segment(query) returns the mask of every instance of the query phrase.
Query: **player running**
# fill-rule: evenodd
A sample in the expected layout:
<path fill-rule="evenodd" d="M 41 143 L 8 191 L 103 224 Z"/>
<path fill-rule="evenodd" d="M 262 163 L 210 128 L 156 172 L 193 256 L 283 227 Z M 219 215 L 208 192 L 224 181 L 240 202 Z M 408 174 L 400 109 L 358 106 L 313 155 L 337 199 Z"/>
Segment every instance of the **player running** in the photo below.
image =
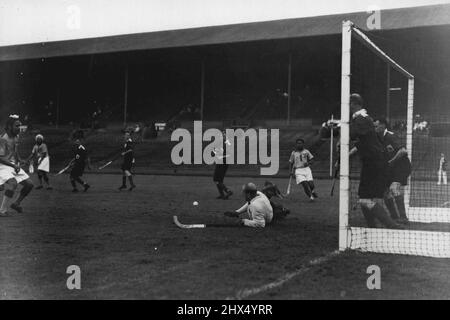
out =
<path fill-rule="evenodd" d="M 351 94 L 350 99 L 350 109 L 352 114 L 350 126 L 350 139 L 355 141 L 355 146 L 360 157 L 362 166 L 360 176 L 360 181 L 358 193 L 361 209 L 369 227 L 376 227 L 376 220 L 378 220 L 385 226 L 389 228 L 401 228 L 403 227 L 391 219 L 384 209 L 382 204 L 385 193 L 389 185 L 388 167 L 386 153 L 383 145 L 379 139 L 375 130 L 375 126 L 373 120 L 368 114 L 366 109 L 363 109 L 363 102 L 362 97 L 358 94 Z"/>
<path fill-rule="evenodd" d="M 130 185 L 129 191 L 132 191 L 136 186 L 133 181 L 133 176 L 131 172 L 132 167 L 135 160 L 133 153 L 133 142 L 131 136 L 129 132 L 125 132 L 124 138 L 125 142 L 121 156 L 123 156 L 123 162 L 121 168 L 123 174 L 122 179 L 122 184 L 119 188 L 119 190 L 127 189 L 127 178 L 128 178 Z"/>
<path fill-rule="evenodd" d="M 312 172 L 310 168 L 314 158 L 310 151 L 304 148 L 304 140 L 300 138 L 296 140 L 296 144 L 295 149 L 291 154 L 289 161 L 290 165 L 290 172 L 291 176 L 295 175 L 296 183 L 302 185 L 305 193 L 311 201 L 318 197 L 317 193 L 315 191 L 315 186 L 313 180 Z"/>
<path fill-rule="evenodd" d="M 44 142 L 44 138 L 42 134 L 38 134 L 35 138 L 36 143 L 33 148 L 31 154 L 27 160 L 29 163 L 31 160 L 31 165 L 37 167 L 37 173 L 39 181 L 39 186 L 36 187 L 36 189 L 43 189 L 43 179 L 47 186 L 47 190 L 52 190 L 49 180 L 48 174 L 50 170 L 50 162 L 48 150 L 47 146 Z"/>
<path fill-rule="evenodd" d="M 20 166 L 20 158 L 18 154 L 19 136 L 21 123 L 18 115 L 10 115 L 6 121 L 5 132 L 4 134 L 0 136 L 0 184 L 5 190 L 0 210 L 0 216 L 8 216 L 8 211 L 9 207 L 20 213 L 24 211 L 21 206 L 21 203 L 33 188 L 33 184 L 30 178 Z M 19 184 L 23 186 L 16 201 L 10 205 L 18 185 Z"/>
<path fill-rule="evenodd" d="M 72 169 L 70 173 L 70 181 L 73 188 L 72 192 L 76 193 L 80 190 L 77 189 L 76 183 L 80 184 L 83 188 L 85 193 L 91 186 L 81 179 L 87 163 L 87 166 L 90 171 L 90 160 L 87 154 L 86 148 L 82 144 L 82 137 L 76 137 L 74 143 L 75 141 L 74 152 L 74 157 L 71 162 L 72 162 Z"/>
<path fill-rule="evenodd" d="M 220 150 L 215 149 L 214 152 L 215 157 L 222 163 L 218 163 L 216 162 L 214 171 L 213 180 L 219 192 L 217 199 L 227 200 L 233 193 L 230 189 L 228 189 L 224 183 L 225 176 L 228 169 L 228 165 L 226 162 L 227 154 L 226 156 L 225 146 L 218 149 Z M 230 143 L 226 136 L 225 132 L 223 132 L 224 141 L 226 145 L 230 145 Z"/>
<path fill-rule="evenodd" d="M 375 121 L 376 130 L 378 134 L 379 138 L 383 145 L 387 154 L 388 160 L 388 171 L 390 182 L 389 189 L 385 196 L 384 202 L 392 218 L 398 222 L 404 224 L 408 223 L 404 201 L 404 186 L 406 186 L 408 182 L 408 178 L 411 173 L 411 165 L 406 148 L 398 142 L 398 137 L 392 132 L 388 130 L 388 124 L 387 120 L 383 118 L 380 118 Z"/>

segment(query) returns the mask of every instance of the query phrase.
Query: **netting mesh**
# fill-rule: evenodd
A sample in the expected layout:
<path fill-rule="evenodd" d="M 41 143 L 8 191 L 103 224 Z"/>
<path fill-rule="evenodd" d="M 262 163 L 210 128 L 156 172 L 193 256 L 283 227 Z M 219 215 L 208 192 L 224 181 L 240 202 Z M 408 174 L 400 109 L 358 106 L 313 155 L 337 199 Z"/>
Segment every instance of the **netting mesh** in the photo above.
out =
<path fill-rule="evenodd" d="M 379 55 L 375 54 L 360 37 L 352 37 L 351 48 L 351 64 L 350 93 L 358 93 L 363 97 L 365 109 L 374 120 L 384 118 L 388 120 L 388 130 L 394 134 L 398 146 L 408 150 L 412 168 L 408 186 L 402 187 L 408 222 L 397 219 L 392 219 L 400 228 L 389 226 L 378 219 L 375 227 L 369 228 L 358 201 L 358 191 L 361 169 L 361 160 L 357 155 L 350 157 L 350 207 L 348 222 L 350 229 L 348 246 L 353 249 L 375 252 L 418 255 L 438 257 L 450 257 L 450 189 L 446 183 L 446 166 L 442 159 L 446 156 L 450 157 L 450 116 L 431 108 L 421 113 L 413 111 L 413 121 L 409 123 L 413 141 L 408 146 L 408 101 L 412 102 L 414 92 L 406 75 L 400 72 Z M 386 197 L 381 202 L 387 216 L 391 218 L 392 206 L 387 206 Z M 399 210 L 396 202 L 395 206 L 398 216 Z M 371 39 L 375 45 L 377 39 Z M 350 148 L 355 145 L 351 141 Z"/>

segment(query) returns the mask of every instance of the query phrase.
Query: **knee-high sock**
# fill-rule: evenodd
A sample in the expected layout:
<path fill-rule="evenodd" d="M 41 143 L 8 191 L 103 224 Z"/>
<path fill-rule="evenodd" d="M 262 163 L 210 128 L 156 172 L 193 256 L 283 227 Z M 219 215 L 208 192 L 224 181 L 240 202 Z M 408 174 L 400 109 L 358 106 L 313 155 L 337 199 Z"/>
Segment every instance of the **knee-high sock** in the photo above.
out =
<path fill-rule="evenodd" d="M 42 180 L 43 176 L 42 178 L 42 173 L 40 172 L 38 172 L 38 179 L 41 186 L 42 184 Z"/>
<path fill-rule="evenodd" d="M 134 186 L 133 178 L 134 177 L 130 175 L 129 177 L 128 175 L 128 179 L 129 181 L 131 186 Z"/>
<path fill-rule="evenodd" d="M 224 196 L 223 184 L 219 182 L 216 182 L 216 185 L 220 195 L 223 196 Z"/>
<path fill-rule="evenodd" d="M 126 176 L 122 176 L 122 186 L 125 186 L 126 188 L 126 183 L 127 177 Z"/>
<path fill-rule="evenodd" d="M 365 207 L 361 207 L 361 209 L 366 221 L 369 228 L 376 228 L 376 222 L 374 214 L 371 211 L 371 210 Z"/>
<path fill-rule="evenodd" d="M 50 185 L 48 176 L 46 172 L 43 173 L 43 178 L 46 184 L 49 185 Z"/>
<path fill-rule="evenodd" d="M 15 204 L 20 205 L 20 204 L 26 196 L 30 193 L 33 188 L 33 185 L 31 184 L 27 184 L 23 186 L 19 194 L 19 196 L 15 202 Z"/>
<path fill-rule="evenodd" d="M 226 193 L 229 193 L 230 191 L 226 186 L 224 183 L 222 183 L 223 189 Z"/>
<path fill-rule="evenodd" d="M 444 170 L 443 175 L 443 183 L 446 184 L 447 184 L 447 174 Z"/>
<path fill-rule="evenodd" d="M 397 226 L 397 224 L 392 220 L 384 209 L 381 205 L 377 203 L 371 210 L 371 211 L 373 214 L 385 227 L 390 228 Z"/>
<path fill-rule="evenodd" d="M 4 193 L 3 198 L 0 209 L 0 213 L 4 213 L 8 211 L 9 206 L 12 201 L 12 197 L 14 196 L 14 191 L 12 190 L 6 190 Z"/>
<path fill-rule="evenodd" d="M 314 192 L 315 188 L 314 182 L 312 181 L 308 181 L 308 182 L 311 192 Z"/>
<path fill-rule="evenodd" d="M 76 189 L 76 184 L 74 179 L 71 179 L 70 181 L 73 188 Z"/>
<path fill-rule="evenodd" d="M 389 212 L 392 219 L 398 219 L 399 217 L 398 212 L 397 214 L 397 209 L 395 205 L 394 200 L 393 198 L 385 198 L 384 201 L 387 208 Z"/>
<path fill-rule="evenodd" d="M 404 201 L 404 196 L 402 195 L 395 197 L 395 202 L 397 206 L 400 217 L 400 218 L 405 219 L 407 219 L 406 211 Z"/>
<path fill-rule="evenodd" d="M 304 189 L 305 194 L 309 197 L 313 196 L 312 195 L 312 194 L 309 183 L 305 181 L 301 183 Z"/>
<path fill-rule="evenodd" d="M 75 180 L 75 181 L 84 186 L 86 183 L 79 177 L 78 176 Z"/>

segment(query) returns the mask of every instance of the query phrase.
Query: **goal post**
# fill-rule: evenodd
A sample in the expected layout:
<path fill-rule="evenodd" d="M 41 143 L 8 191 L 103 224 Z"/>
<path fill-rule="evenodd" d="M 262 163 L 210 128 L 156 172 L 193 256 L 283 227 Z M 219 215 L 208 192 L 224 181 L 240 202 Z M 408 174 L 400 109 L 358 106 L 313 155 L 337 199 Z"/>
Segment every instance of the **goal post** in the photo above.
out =
<path fill-rule="evenodd" d="M 349 154 L 351 148 L 350 133 L 350 93 L 361 93 L 364 99 L 366 95 L 373 98 L 387 97 L 387 111 L 380 108 L 379 103 L 373 102 L 368 111 L 371 116 L 380 116 L 390 112 L 389 98 L 392 72 L 401 85 L 395 91 L 401 91 L 402 97 L 398 99 L 397 112 L 401 122 L 406 123 L 406 130 L 395 132 L 401 139 L 414 168 L 415 155 L 412 150 L 415 146 L 413 129 L 414 125 L 414 76 L 387 54 L 378 46 L 362 31 L 350 21 L 344 21 L 342 25 L 341 105 L 340 138 L 339 248 L 340 251 L 351 249 L 368 252 L 403 254 L 450 258 L 450 208 L 440 208 L 421 205 L 420 201 L 413 201 L 417 204 L 412 205 L 415 192 L 411 186 L 411 175 L 403 194 L 406 212 L 410 223 L 403 229 L 388 229 L 382 226 L 375 228 L 368 228 L 357 203 L 356 191 L 359 177 L 360 166 L 357 160 L 351 160 Z M 424 182 L 415 182 L 419 184 Z"/>

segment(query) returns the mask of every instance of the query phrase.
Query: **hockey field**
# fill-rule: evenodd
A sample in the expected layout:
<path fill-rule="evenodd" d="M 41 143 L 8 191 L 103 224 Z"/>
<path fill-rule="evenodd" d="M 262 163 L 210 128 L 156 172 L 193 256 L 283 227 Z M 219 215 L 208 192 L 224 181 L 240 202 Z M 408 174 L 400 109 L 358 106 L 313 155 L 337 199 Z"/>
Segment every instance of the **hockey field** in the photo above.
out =
<path fill-rule="evenodd" d="M 34 190 L 23 203 L 24 212 L 0 219 L 0 297 L 4 299 L 270 299 L 450 299 L 450 287 L 449 260 L 397 255 L 360 253 L 356 251 L 334 254 L 338 247 L 338 193 L 330 197 L 331 180 L 316 180 L 319 199 L 311 204 L 297 185 L 293 187 L 291 195 L 283 203 L 292 212 L 284 221 L 259 231 L 242 227 L 231 228 L 179 229 L 173 224 L 172 217 L 176 214 L 182 223 L 200 223 L 227 222 L 222 212 L 239 208 L 243 203 L 240 186 L 251 180 L 261 187 L 266 179 L 226 177 L 225 182 L 235 193 L 229 200 L 216 200 L 217 193 L 211 177 L 136 175 L 137 188 L 131 192 L 117 190 L 121 181 L 120 175 L 85 174 L 85 179 L 93 186 L 87 193 L 72 194 L 67 175 L 51 176 L 54 190 Z M 81 271 L 81 290 L 69 290 L 66 286 L 68 275 L 65 270 L 71 265 L 78 265 Z M 378 265 L 381 271 L 381 290 L 367 289 L 367 268 L 371 265 Z M 270 179 L 285 193 L 288 179 Z M 193 206 L 193 201 L 199 201 L 199 206 Z"/>

